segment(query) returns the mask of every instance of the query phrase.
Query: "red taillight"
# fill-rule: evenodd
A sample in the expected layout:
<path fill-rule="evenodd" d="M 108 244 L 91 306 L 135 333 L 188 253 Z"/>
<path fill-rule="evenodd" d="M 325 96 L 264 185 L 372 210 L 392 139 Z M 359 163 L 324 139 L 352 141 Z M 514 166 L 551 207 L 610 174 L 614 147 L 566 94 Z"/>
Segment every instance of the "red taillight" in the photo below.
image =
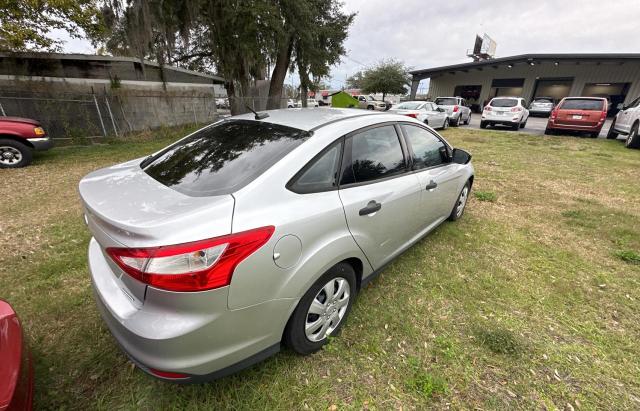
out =
<path fill-rule="evenodd" d="M 185 292 L 209 290 L 229 285 L 233 272 L 237 265 L 267 242 L 273 233 L 275 229 L 272 225 L 247 231 L 199 241 L 175 245 L 146 248 L 107 248 L 107 252 L 116 263 L 130 276 L 144 283 L 160 289 Z"/>
<path fill-rule="evenodd" d="M 550 116 L 550 120 L 555 120 L 558 114 L 558 111 L 559 110 L 555 109 L 551 112 Z"/>
<path fill-rule="evenodd" d="M 511 112 L 518 112 L 522 111 L 522 108 L 520 107 L 515 107 L 511 109 Z"/>
<path fill-rule="evenodd" d="M 453 110 L 453 112 L 458 112 L 459 108 L 459 107 L 458 105 L 454 105 Z"/>
<path fill-rule="evenodd" d="M 604 122 L 606 119 L 607 113 L 606 109 L 605 111 L 602 111 L 601 115 L 600 122 Z"/>
<path fill-rule="evenodd" d="M 162 371 L 150 368 L 148 370 L 154 375 L 162 378 L 175 379 L 182 379 L 187 378 L 190 376 L 187 374 L 178 373 L 172 372 Z"/>
<path fill-rule="evenodd" d="M 408 113 L 404 115 L 410 117 L 414 118 L 417 118 L 417 114 L 413 113 Z"/>
<path fill-rule="evenodd" d="M 487 111 L 492 111 L 492 107 L 490 106 L 485 106 L 484 110 Z"/>

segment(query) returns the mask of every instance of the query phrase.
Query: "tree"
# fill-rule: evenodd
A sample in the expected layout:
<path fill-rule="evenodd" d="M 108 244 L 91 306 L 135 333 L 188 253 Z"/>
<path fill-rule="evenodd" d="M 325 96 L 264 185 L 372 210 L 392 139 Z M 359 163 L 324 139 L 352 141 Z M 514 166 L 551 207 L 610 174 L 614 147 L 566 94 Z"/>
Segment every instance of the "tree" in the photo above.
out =
<path fill-rule="evenodd" d="M 363 87 L 363 73 L 362 71 L 358 71 L 353 75 L 347 78 L 346 83 L 346 87 L 349 89 L 362 89 Z"/>
<path fill-rule="evenodd" d="M 384 101 L 386 94 L 406 94 L 408 90 L 404 87 L 410 85 L 410 78 L 406 69 L 402 62 L 394 60 L 381 60 L 376 66 L 366 70 L 362 75 L 361 88 L 363 93 L 382 93 Z"/>
<path fill-rule="evenodd" d="M 60 42 L 47 36 L 52 29 L 59 29 L 66 30 L 72 37 L 81 38 L 82 34 L 81 29 L 93 38 L 100 38 L 103 27 L 99 11 L 95 0 L 0 0 L 0 50 L 9 51 L 41 50 L 50 51 L 60 51 Z"/>
<path fill-rule="evenodd" d="M 226 89 L 234 114 L 244 111 L 244 97 L 249 96 L 251 87 L 256 80 L 268 78 L 268 68 L 273 64 L 267 108 L 279 108 L 287 70 L 297 69 L 301 76 L 301 81 L 308 90 L 313 79 L 327 76 L 330 66 L 336 63 L 344 52 L 343 43 L 354 15 L 343 14 L 339 0 L 143 0 L 112 0 L 112 4 L 105 8 L 105 16 L 113 15 L 113 28 L 106 43 L 107 52 L 124 53 L 154 60 L 161 64 L 169 63 L 212 69 L 227 80 Z"/>

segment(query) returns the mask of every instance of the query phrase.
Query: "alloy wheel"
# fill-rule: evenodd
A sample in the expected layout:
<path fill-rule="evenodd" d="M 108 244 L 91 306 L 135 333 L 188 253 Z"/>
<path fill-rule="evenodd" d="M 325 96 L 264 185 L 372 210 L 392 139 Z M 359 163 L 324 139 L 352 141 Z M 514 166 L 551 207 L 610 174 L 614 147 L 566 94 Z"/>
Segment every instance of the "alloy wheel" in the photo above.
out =
<path fill-rule="evenodd" d="M 462 214 L 465 208 L 468 197 L 469 189 L 467 184 L 463 189 L 459 197 L 456 207 L 456 217 L 460 217 Z"/>
<path fill-rule="evenodd" d="M 21 151 L 14 147 L 8 146 L 0 146 L 0 164 L 11 166 L 17 164 L 21 162 L 23 157 Z"/>
<path fill-rule="evenodd" d="M 350 286 L 348 281 L 341 277 L 335 277 L 325 284 L 323 288 L 316 294 L 307 312 L 305 324 L 305 334 L 308 340 L 312 342 L 318 342 L 324 339 L 332 333 L 338 326 L 344 317 L 348 308 L 350 296 Z"/>

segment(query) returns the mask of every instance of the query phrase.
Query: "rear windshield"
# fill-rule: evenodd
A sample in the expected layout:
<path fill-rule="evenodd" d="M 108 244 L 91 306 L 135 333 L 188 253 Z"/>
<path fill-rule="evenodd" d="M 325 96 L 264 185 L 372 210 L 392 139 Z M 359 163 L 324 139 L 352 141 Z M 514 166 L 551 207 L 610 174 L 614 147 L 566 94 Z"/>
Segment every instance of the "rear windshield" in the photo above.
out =
<path fill-rule="evenodd" d="M 310 133 L 302 130 L 273 124 L 246 120 L 233 120 L 222 122 L 205 128 L 169 147 L 151 160 L 144 161 L 141 165 L 146 173 L 157 181 L 186 195 L 198 197 L 228 194 L 238 190 L 260 175 L 309 137 Z"/>
<path fill-rule="evenodd" d="M 518 102 L 518 100 L 514 99 L 494 99 L 490 102 L 490 106 L 495 107 L 513 107 L 517 106 Z"/>
<path fill-rule="evenodd" d="M 598 111 L 602 111 L 604 101 L 595 99 L 566 99 L 562 104 L 561 109 L 585 110 Z"/>
<path fill-rule="evenodd" d="M 553 101 L 552 100 L 543 98 L 539 98 L 534 100 L 534 103 L 551 103 L 552 105 Z"/>
<path fill-rule="evenodd" d="M 434 101 L 437 105 L 441 105 L 450 106 L 458 104 L 456 98 L 438 98 Z"/>

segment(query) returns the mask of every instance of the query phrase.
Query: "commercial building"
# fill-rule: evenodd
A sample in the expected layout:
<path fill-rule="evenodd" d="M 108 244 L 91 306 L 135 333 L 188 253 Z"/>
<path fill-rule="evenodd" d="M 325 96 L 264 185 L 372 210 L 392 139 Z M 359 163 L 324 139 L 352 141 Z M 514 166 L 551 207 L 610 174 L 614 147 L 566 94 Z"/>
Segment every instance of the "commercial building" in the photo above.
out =
<path fill-rule="evenodd" d="M 609 114 L 614 114 L 617 103 L 628 103 L 640 95 L 640 54 L 526 54 L 517 56 L 497 58 L 447 66 L 412 71 L 411 99 L 415 98 L 420 81 L 430 79 L 428 95 L 431 99 L 441 96 L 462 96 L 478 110 L 490 99 L 497 96 L 515 96 L 522 97 L 529 101 L 533 98 L 543 96 L 558 99 L 568 96 L 589 96 L 608 97 L 613 108 Z"/>

